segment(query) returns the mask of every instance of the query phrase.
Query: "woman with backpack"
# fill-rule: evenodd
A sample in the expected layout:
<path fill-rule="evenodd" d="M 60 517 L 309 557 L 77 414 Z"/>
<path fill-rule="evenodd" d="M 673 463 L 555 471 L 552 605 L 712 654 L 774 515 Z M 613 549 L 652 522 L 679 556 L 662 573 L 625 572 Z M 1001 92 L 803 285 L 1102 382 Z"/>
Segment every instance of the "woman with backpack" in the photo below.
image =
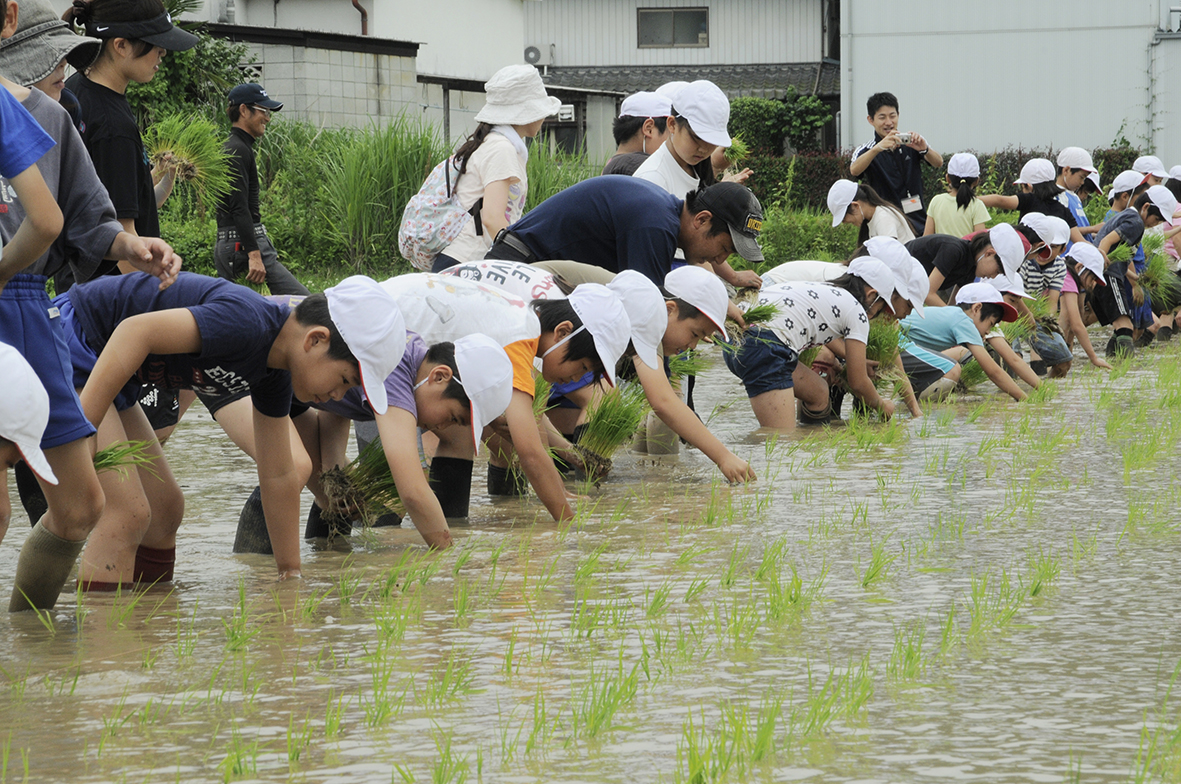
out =
<path fill-rule="evenodd" d="M 477 129 L 448 160 L 439 165 L 407 207 L 399 237 L 402 252 L 416 267 L 437 272 L 463 262 L 482 259 L 499 231 L 519 219 L 524 211 L 528 185 L 526 167 L 528 152 L 524 139 L 538 135 L 545 118 L 557 112 L 561 101 L 547 95 L 538 71 L 531 65 L 511 65 L 497 71 L 485 85 L 487 103 L 476 116 Z M 421 234 L 424 228 L 429 239 L 425 242 L 414 241 L 415 228 Z M 432 248 L 440 248 L 430 264 L 426 264 Z M 430 211 L 444 220 L 428 220 Z"/>

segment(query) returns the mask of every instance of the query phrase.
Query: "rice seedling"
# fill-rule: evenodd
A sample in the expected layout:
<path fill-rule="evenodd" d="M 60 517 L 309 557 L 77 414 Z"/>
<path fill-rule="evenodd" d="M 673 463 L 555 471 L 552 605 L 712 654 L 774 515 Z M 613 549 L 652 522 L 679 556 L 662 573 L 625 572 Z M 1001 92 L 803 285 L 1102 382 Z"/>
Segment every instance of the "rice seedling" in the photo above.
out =
<path fill-rule="evenodd" d="M 1039 597 L 1047 587 L 1056 581 L 1061 572 L 1060 559 L 1052 554 L 1046 553 L 1039 547 L 1036 552 L 1030 551 L 1027 555 L 1027 569 L 1020 577 L 1020 582 L 1029 598 Z"/>
<path fill-rule="evenodd" d="M 435 738 L 437 757 L 431 772 L 431 784 L 464 784 L 467 780 L 470 770 L 467 754 L 459 758 L 452 750 L 452 738 L 451 733 L 438 733 Z"/>
<path fill-rule="evenodd" d="M 1174 717 L 1175 711 L 1170 705 L 1174 688 L 1181 673 L 1181 661 L 1174 668 L 1163 696 L 1154 711 L 1145 710 L 1136 758 L 1128 780 L 1137 784 L 1160 781 L 1176 781 L 1181 778 L 1181 726 Z"/>
<path fill-rule="evenodd" d="M 925 672 L 927 663 L 923 655 L 923 648 L 926 636 L 926 620 L 919 620 L 907 626 L 894 626 L 894 645 L 886 665 L 886 677 L 892 681 L 918 681 Z"/>
<path fill-rule="evenodd" d="M 858 579 L 861 586 L 867 589 L 877 582 L 885 579 L 888 575 L 890 566 L 898 559 L 898 553 L 886 553 L 885 548 L 885 540 L 875 544 L 871 544 L 871 554 L 869 562 L 863 572 L 861 568 L 861 558 L 858 554 L 856 570 L 858 574 Z"/>
<path fill-rule="evenodd" d="M 617 713 L 632 702 L 637 694 L 639 670 L 638 665 L 633 666 L 625 675 L 622 657 L 617 672 L 602 674 L 597 672 L 592 664 L 586 683 L 571 701 L 570 734 L 571 741 L 580 737 L 586 740 L 592 740 L 604 733 L 623 728 L 615 720 Z"/>
<path fill-rule="evenodd" d="M 1181 305 L 1181 281 L 1170 267 L 1170 260 L 1164 252 L 1164 237 L 1162 233 L 1154 232 L 1146 232 L 1140 244 L 1145 254 L 1146 260 L 1145 268 L 1139 272 L 1139 283 L 1151 300 L 1155 310 L 1171 310 Z"/>
<path fill-rule="evenodd" d="M 704 712 L 702 712 L 699 726 L 694 724 L 692 711 L 690 711 L 682 729 L 682 740 L 677 747 L 677 768 L 674 774 L 674 781 L 678 784 L 705 784 L 726 780 L 735 762 L 736 751 L 732 742 L 706 732 Z"/>
<path fill-rule="evenodd" d="M 157 456 L 146 453 L 150 443 L 146 441 L 122 441 L 116 442 L 97 452 L 94 457 L 95 472 L 118 471 L 122 476 L 126 476 L 129 470 L 133 468 L 143 468 L 155 477 L 154 464 Z"/>
<path fill-rule="evenodd" d="M 585 429 L 580 436 L 576 449 L 586 464 L 588 477 L 604 476 L 611 470 L 611 459 L 619 448 L 632 438 L 649 410 L 647 399 L 641 385 L 637 383 L 626 383 L 607 391 L 591 404 L 587 412 Z"/>
<path fill-rule="evenodd" d="M 298 730 L 294 724 L 294 714 L 289 714 L 289 724 L 286 737 L 287 756 L 289 765 L 292 769 L 296 768 L 303 754 L 311 744 L 313 729 L 310 719 L 310 714 L 305 713 L 304 719 Z"/>
<path fill-rule="evenodd" d="M 674 383 L 687 376 L 694 375 L 699 375 L 705 371 L 709 364 L 702 352 L 696 349 L 687 350 L 668 358 L 668 369 L 670 381 Z"/>
<path fill-rule="evenodd" d="M 167 165 L 174 168 L 177 189 L 190 191 L 201 215 L 216 209 L 219 199 L 230 192 L 231 184 L 228 155 L 222 148 L 223 134 L 218 126 L 207 118 L 199 115 L 170 115 L 153 122 L 145 130 L 144 144 L 153 166 Z"/>
<path fill-rule="evenodd" d="M 731 145 L 723 151 L 727 162 L 731 166 L 736 166 L 750 157 L 750 147 L 744 140 L 740 133 L 731 137 Z"/>
<path fill-rule="evenodd" d="M 653 591 L 650 587 L 645 586 L 645 615 L 649 618 L 654 618 L 662 616 L 668 610 L 669 604 L 669 599 L 673 585 L 671 580 L 667 580 Z"/>
<path fill-rule="evenodd" d="M 329 519 L 346 522 L 357 516 L 367 528 L 379 516 L 388 512 L 404 514 L 405 510 L 401 503 L 380 438 L 376 437 L 364 447 L 354 460 L 344 467 L 335 467 L 321 473 L 321 484 L 329 503 L 323 514 Z"/>
<path fill-rule="evenodd" d="M 343 728 L 343 719 L 348 705 L 344 700 L 344 696 L 339 696 L 333 699 L 333 692 L 330 692 L 325 709 L 324 731 L 325 737 L 331 739 L 339 736 Z"/>
<path fill-rule="evenodd" d="M 245 585 L 244 581 L 239 580 L 239 599 L 229 619 L 223 618 L 222 622 L 226 637 L 226 650 L 232 652 L 239 652 L 247 649 L 251 641 L 261 632 L 261 628 L 248 629 L 249 621 Z"/>
<path fill-rule="evenodd" d="M 251 743 L 246 741 L 235 725 L 231 727 L 231 738 L 225 757 L 218 763 L 217 768 L 223 773 L 223 781 L 229 782 L 252 777 L 258 772 L 259 739 L 255 738 Z"/>
<path fill-rule="evenodd" d="M 423 700 L 429 705 L 439 706 L 446 702 L 452 701 L 471 690 L 474 677 L 472 662 L 467 652 L 453 647 L 446 660 L 429 675 L 423 691 Z"/>
<path fill-rule="evenodd" d="M 743 320 L 748 328 L 752 326 L 769 322 L 777 316 L 780 309 L 771 303 L 761 303 L 759 304 L 749 304 L 742 308 Z M 727 318 L 725 325 L 727 343 L 735 347 L 741 344 L 745 336 L 745 331 L 735 320 Z M 751 289 L 750 291 L 757 295 L 757 290 Z"/>

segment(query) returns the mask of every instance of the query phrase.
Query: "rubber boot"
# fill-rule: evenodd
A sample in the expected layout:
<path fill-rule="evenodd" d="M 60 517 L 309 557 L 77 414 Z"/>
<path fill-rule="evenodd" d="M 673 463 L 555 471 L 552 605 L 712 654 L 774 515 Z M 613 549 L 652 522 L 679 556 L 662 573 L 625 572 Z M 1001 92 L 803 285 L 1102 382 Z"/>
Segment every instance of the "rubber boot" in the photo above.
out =
<path fill-rule="evenodd" d="M 1158 331 L 1156 335 L 1156 340 L 1159 342 L 1167 342 L 1171 341 L 1174 331 L 1172 327 L 1166 326 L 1162 326 Z"/>
<path fill-rule="evenodd" d="M 330 539 L 338 537 L 345 537 L 351 534 L 353 526 L 351 521 L 343 521 L 333 520 L 323 515 L 323 511 L 317 504 L 313 503 L 309 511 L 305 527 L 305 539 Z"/>
<path fill-rule="evenodd" d="M 846 394 L 845 390 L 842 386 L 833 384 L 829 390 L 829 395 L 831 414 L 833 418 L 839 419 L 841 416 L 841 411 Z"/>
<path fill-rule="evenodd" d="M 1154 341 L 1156 336 L 1151 332 L 1146 329 L 1134 340 L 1134 346 L 1138 348 L 1148 346 Z"/>
<path fill-rule="evenodd" d="M 14 465 L 14 471 L 18 492 L 22 505 L 26 512 L 31 526 L 35 526 L 47 510 L 47 501 L 40 485 L 34 474 L 27 464 L 23 460 Z"/>
<path fill-rule="evenodd" d="M 1134 343 L 1130 330 L 1122 329 L 1117 331 L 1114 337 L 1114 350 L 1113 355 L 1117 358 L 1124 358 L 1133 356 L 1135 352 Z"/>
<path fill-rule="evenodd" d="M 1040 377 L 1045 377 L 1047 370 L 1047 366 L 1044 360 L 1032 360 L 1029 364 L 1034 373 Z"/>
<path fill-rule="evenodd" d="M 273 550 L 269 536 L 261 499 L 261 489 L 256 486 L 245 503 L 240 513 L 239 521 L 233 548 L 233 553 L 248 553 L 273 555 Z"/>
<path fill-rule="evenodd" d="M 797 401 L 797 420 L 800 425 L 821 425 L 826 424 L 832 421 L 832 413 L 831 404 L 826 401 L 824 409 L 819 411 L 814 411 L 810 410 L 804 405 L 802 401 Z"/>
<path fill-rule="evenodd" d="M 506 467 L 500 467 L 489 463 L 487 484 L 489 496 L 519 497 L 527 494 L 529 485 L 527 480 L 519 468 L 514 466 Z"/>
<path fill-rule="evenodd" d="M 472 474 L 474 465 L 473 461 L 446 457 L 435 457 L 431 462 L 429 474 L 429 484 L 439 501 L 444 515 L 448 519 L 466 518 L 469 513 Z"/>
<path fill-rule="evenodd" d="M 169 582 L 173 580 L 176 555 L 175 547 L 166 549 L 152 548 L 140 545 L 137 550 L 134 571 L 134 578 L 136 583 L 151 585 L 158 583 Z"/>
<path fill-rule="evenodd" d="M 388 512 L 377 517 L 370 527 L 397 527 L 402 525 L 402 516 L 396 513 Z M 309 520 L 311 516 L 309 512 Z"/>

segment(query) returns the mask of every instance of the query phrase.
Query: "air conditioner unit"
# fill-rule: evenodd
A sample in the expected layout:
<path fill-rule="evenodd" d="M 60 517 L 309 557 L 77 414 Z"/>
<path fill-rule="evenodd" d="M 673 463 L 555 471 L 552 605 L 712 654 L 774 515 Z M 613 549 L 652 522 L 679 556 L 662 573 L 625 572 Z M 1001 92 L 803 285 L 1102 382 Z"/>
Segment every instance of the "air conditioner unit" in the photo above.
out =
<path fill-rule="evenodd" d="M 573 122 L 575 119 L 575 106 L 572 104 L 561 104 L 557 116 L 559 122 Z"/>
<path fill-rule="evenodd" d="M 524 56 L 525 62 L 531 65 L 548 65 L 549 62 L 542 63 L 542 51 L 539 47 L 533 46 L 527 46 L 524 51 Z"/>

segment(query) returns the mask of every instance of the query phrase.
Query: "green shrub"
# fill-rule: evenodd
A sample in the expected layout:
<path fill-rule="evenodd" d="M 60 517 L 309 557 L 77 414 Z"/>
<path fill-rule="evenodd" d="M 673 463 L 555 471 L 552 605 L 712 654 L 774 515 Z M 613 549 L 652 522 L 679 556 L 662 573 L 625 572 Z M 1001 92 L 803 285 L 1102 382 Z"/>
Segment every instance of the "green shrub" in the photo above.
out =
<path fill-rule="evenodd" d="M 857 229 L 851 225 L 831 226 L 831 214 L 825 209 L 788 210 L 776 205 L 764 208 L 764 221 L 759 240 L 766 260 L 757 268 L 761 272 L 788 261 L 811 259 L 831 261 L 844 260 L 851 256 L 856 248 Z"/>
<path fill-rule="evenodd" d="M 783 101 L 753 97 L 740 97 L 731 101 L 728 129 L 731 136 L 741 135 L 750 148 L 753 155 L 759 156 L 770 155 L 781 155 L 787 130 L 788 112 Z"/>
<path fill-rule="evenodd" d="M 212 216 L 202 219 L 192 215 L 178 215 L 179 210 L 169 209 L 171 201 L 166 202 L 160 213 L 160 223 L 161 235 L 183 259 L 183 270 L 216 277 L 213 259 L 213 253 L 216 240 L 216 221 Z"/>
<path fill-rule="evenodd" d="M 545 200 L 568 187 L 591 177 L 598 175 L 602 168 L 601 163 L 592 162 L 584 150 L 577 153 L 568 153 L 559 149 L 553 153 L 548 137 L 542 136 L 534 140 L 530 145 L 527 166 L 528 187 L 525 210 L 527 212 Z"/>
<path fill-rule="evenodd" d="M 819 130 L 831 119 L 832 114 L 828 106 L 815 95 L 799 95 L 794 87 L 789 87 L 788 96 L 784 104 L 784 122 L 783 129 L 790 144 L 798 152 L 816 152 L 820 150 Z"/>

